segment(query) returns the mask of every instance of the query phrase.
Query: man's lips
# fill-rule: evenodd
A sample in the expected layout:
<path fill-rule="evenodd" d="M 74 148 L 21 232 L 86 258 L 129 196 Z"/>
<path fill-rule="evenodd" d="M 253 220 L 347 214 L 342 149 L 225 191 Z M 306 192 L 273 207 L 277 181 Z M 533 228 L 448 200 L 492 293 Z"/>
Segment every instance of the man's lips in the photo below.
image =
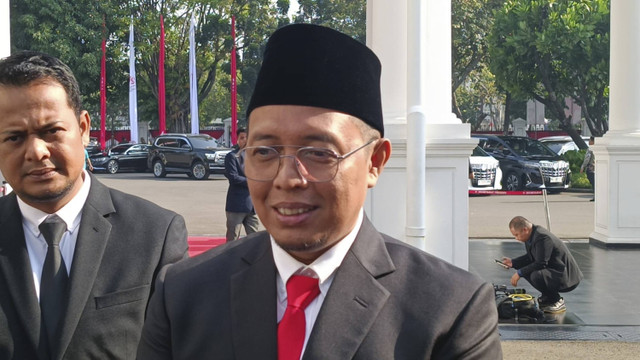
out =
<path fill-rule="evenodd" d="M 280 214 L 286 216 L 298 215 L 311 211 L 311 209 L 309 208 L 276 208 L 276 211 Z"/>
<path fill-rule="evenodd" d="M 317 207 L 312 205 L 300 203 L 279 203 L 272 206 L 278 214 L 285 216 L 294 216 L 303 214 L 312 211 Z"/>
<path fill-rule="evenodd" d="M 29 177 L 36 178 L 47 178 L 53 176 L 55 173 L 55 167 L 47 167 L 45 168 L 40 168 L 31 170 L 27 172 L 27 176 Z"/>
<path fill-rule="evenodd" d="M 313 212 L 318 207 L 310 205 L 297 203 L 295 204 L 287 203 L 289 204 L 276 204 L 273 208 L 276 214 L 277 219 L 282 225 L 289 226 L 295 226 L 300 225 L 312 216 Z"/>

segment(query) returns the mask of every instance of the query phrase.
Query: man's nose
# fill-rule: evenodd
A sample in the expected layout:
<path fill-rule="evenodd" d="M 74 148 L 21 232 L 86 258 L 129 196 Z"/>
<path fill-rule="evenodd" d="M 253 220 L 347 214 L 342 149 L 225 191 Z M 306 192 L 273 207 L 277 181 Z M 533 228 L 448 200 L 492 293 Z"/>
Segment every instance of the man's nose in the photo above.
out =
<path fill-rule="evenodd" d="M 41 138 L 37 136 L 29 136 L 26 140 L 26 148 L 25 159 L 29 161 L 39 161 L 50 156 L 49 145 L 46 141 Z"/>
<path fill-rule="evenodd" d="M 281 155 L 279 161 L 280 161 L 278 171 L 274 180 L 274 185 L 282 187 L 293 187 L 298 186 L 302 184 L 306 184 L 307 182 L 301 171 L 301 165 L 295 155 Z M 287 161 L 290 159 L 292 161 Z"/>

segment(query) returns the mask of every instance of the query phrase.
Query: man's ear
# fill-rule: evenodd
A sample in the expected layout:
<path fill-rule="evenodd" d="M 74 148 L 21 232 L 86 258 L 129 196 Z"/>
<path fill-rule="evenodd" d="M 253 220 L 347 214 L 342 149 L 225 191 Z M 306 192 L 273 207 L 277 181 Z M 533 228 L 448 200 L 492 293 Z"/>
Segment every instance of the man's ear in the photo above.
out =
<path fill-rule="evenodd" d="M 79 126 L 80 132 L 82 139 L 83 145 L 85 145 L 89 144 L 90 139 L 90 135 L 91 123 L 89 113 L 85 110 L 83 110 L 80 115 L 79 120 Z"/>
<path fill-rule="evenodd" d="M 368 176 L 368 188 L 372 188 L 376 185 L 378 178 L 382 172 L 383 169 L 390 157 L 391 151 L 391 144 L 389 140 L 385 138 L 380 138 L 382 139 L 377 140 L 374 146 L 374 150 L 371 154 L 370 161 L 370 166 Z"/>

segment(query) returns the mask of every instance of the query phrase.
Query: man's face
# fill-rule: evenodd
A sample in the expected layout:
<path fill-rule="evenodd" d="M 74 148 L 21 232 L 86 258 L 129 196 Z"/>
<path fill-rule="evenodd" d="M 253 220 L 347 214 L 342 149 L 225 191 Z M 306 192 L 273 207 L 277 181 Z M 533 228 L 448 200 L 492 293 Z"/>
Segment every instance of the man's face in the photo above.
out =
<path fill-rule="evenodd" d="M 391 149 L 387 140 L 378 140 L 339 163 L 339 171 L 331 181 L 320 183 L 307 182 L 298 172 L 292 158 L 282 158 L 276 178 L 268 182 L 248 181 L 251 197 L 257 213 L 265 227 L 279 245 L 291 255 L 304 263 L 310 263 L 344 237 L 355 227 L 357 218 L 365 200 L 367 189 L 374 186 Z M 363 137 L 354 117 L 345 114 L 315 107 L 285 105 L 262 106 L 251 112 L 247 146 L 267 146 L 284 145 L 320 147 L 330 149 L 341 155 L 356 149 L 370 140 Z M 295 155 L 296 148 L 284 148 L 285 155 Z"/>
<path fill-rule="evenodd" d="M 56 211 L 66 204 L 79 190 L 83 182 L 82 175 L 84 160 L 84 151 L 83 140 L 88 143 L 90 124 L 89 116 L 83 111 L 79 122 L 73 110 L 68 104 L 66 93 L 60 85 L 52 81 L 44 82 L 40 81 L 23 86 L 0 86 L 0 170 L 17 195 L 28 204 L 43 211 L 51 213 Z"/>
<path fill-rule="evenodd" d="M 512 234 L 515 238 L 516 240 L 524 243 L 525 242 L 529 239 L 531 233 L 531 229 L 526 227 L 519 230 L 517 230 L 514 228 L 510 228 L 510 230 Z"/>
<path fill-rule="evenodd" d="M 239 148 L 239 149 L 243 149 L 246 146 L 247 142 L 247 136 L 246 132 L 242 132 L 238 134 L 237 140 L 237 144 Z"/>

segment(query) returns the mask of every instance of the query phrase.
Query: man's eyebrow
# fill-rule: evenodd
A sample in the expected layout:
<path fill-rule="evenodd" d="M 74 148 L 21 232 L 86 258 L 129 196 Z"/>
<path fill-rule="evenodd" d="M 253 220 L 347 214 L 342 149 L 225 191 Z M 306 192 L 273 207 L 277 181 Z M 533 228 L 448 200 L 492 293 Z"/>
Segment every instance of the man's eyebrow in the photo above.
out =
<path fill-rule="evenodd" d="M 259 135 L 252 136 L 252 140 L 255 141 L 260 141 L 277 139 L 278 137 L 274 135 L 270 134 L 257 134 Z"/>

